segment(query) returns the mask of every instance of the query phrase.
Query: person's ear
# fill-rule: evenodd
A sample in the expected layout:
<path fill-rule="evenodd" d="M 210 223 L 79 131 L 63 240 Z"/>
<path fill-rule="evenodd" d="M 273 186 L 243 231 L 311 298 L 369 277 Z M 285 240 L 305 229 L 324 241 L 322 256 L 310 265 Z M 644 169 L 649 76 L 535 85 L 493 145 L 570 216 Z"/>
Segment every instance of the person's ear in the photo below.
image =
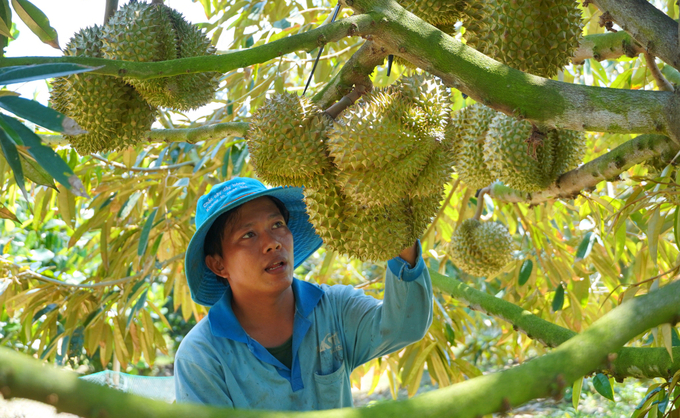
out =
<path fill-rule="evenodd" d="M 205 262 L 208 267 L 213 273 L 219 277 L 222 277 L 228 279 L 225 269 L 223 261 L 221 256 L 217 255 L 209 255 L 205 257 Z"/>

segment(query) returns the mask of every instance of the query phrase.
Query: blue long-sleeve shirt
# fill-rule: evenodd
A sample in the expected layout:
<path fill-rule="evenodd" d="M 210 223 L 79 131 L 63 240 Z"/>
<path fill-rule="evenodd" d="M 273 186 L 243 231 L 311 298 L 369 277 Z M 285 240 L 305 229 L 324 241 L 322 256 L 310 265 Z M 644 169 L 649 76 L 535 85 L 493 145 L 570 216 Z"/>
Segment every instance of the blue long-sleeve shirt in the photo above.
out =
<path fill-rule="evenodd" d="M 209 314 L 194 327 L 181 343 L 175 358 L 175 385 L 177 402 L 192 402 L 246 409 L 295 410 L 317 410 L 353 406 L 350 382 L 350 374 L 354 368 L 372 359 L 398 350 L 422 338 L 432 322 L 432 290 L 430 278 L 421 256 L 419 246 L 417 264 L 412 268 L 401 258 L 392 259 L 388 263 L 383 301 L 378 300 L 350 286 L 340 285 L 318 285 L 294 279 L 292 284 L 296 309 L 292 337 L 293 360 L 291 369 L 281 363 L 242 329 L 231 308 L 231 293 L 228 289 L 221 299 L 210 309 Z"/>

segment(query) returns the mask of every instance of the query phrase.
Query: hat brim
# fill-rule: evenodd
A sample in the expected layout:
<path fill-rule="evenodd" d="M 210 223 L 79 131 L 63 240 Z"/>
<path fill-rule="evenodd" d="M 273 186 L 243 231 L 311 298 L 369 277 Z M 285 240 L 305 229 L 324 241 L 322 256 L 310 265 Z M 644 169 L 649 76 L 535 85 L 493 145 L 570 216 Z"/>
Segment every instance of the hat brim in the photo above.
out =
<path fill-rule="evenodd" d="M 323 241 L 316 233 L 311 223 L 310 224 L 303 197 L 302 188 L 294 187 L 278 187 L 257 192 L 227 203 L 204 221 L 194 234 L 188 246 L 185 258 L 185 271 L 192 298 L 195 302 L 205 306 L 212 306 L 219 300 L 227 288 L 205 264 L 204 243 L 206 235 L 216 218 L 228 211 L 247 202 L 262 196 L 271 196 L 277 198 L 284 204 L 290 215 L 287 225 L 293 235 L 294 249 L 294 269 L 301 264 L 322 245 Z"/>

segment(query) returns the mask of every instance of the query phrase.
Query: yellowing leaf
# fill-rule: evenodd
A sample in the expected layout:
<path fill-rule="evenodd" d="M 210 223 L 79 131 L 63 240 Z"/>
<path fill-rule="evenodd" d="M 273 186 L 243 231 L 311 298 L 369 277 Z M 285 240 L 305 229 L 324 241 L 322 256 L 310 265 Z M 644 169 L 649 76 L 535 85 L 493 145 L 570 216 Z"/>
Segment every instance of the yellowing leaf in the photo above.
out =
<path fill-rule="evenodd" d="M 75 196 L 70 192 L 62 185 L 57 186 L 59 192 L 57 198 L 57 202 L 60 215 L 64 221 L 71 229 L 75 229 L 75 220 L 76 216 L 75 211 Z"/>
<path fill-rule="evenodd" d="M 672 362 L 673 361 L 672 342 L 672 332 L 673 332 L 671 324 L 667 323 L 661 325 L 660 328 L 663 338 L 665 346 L 669 354 Z"/>
<path fill-rule="evenodd" d="M 578 406 L 580 398 L 583 382 L 584 378 L 582 377 L 576 380 L 573 385 L 572 390 L 572 402 L 574 409 L 578 409 Z"/>

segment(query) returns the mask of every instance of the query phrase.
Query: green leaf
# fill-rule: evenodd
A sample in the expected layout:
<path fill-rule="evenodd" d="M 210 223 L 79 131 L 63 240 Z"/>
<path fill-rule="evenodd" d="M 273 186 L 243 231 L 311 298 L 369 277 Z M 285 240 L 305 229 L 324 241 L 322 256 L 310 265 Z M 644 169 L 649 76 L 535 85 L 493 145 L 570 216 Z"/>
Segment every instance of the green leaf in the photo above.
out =
<path fill-rule="evenodd" d="M 16 66 L 12 66 L 0 68 L 0 85 L 4 85 L 51 78 L 92 71 L 102 67 L 92 67 L 71 63 L 55 63 L 51 64 L 26 65 Z"/>
<path fill-rule="evenodd" d="M 578 409 L 578 404 L 579 404 L 584 378 L 582 377 L 576 380 L 573 384 L 572 389 L 572 402 L 574 409 Z"/>
<path fill-rule="evenodd" d="M 52 178 L 46 170 L 40 166 L 37 162 L 20 154 L 22 169 L 26 179 L 27 178 L 38 185 L 46 186 L 52 188 L 56 190 L 56 187 Z"/>
<path fill-rule="evenodd" d="M 522 286 L 527 282 L 531 275 L 533 267 L 533 263 L 531 259 L 526 259 L 523 263 L 520 269 L 518 281 L 518 285 Z"/>
<path fill-rule="evenodd" d="M 658 386 L 647 393 L 645 397 L 639 402 L 635 409 L 641 409 L 644 405 L 649 399 L 657 394 L 657 393 L 663 389 L 663 386 Z"/>
<path fill-rule="evenodd" d="M 0 114 L 0 118 L 15 130 L 21 137 L 27 150 L 33 157 L 55 180 L 63 185 L 72 193 L 78 196 L 85 197 L 89 197 L 85 191 L 83 184 L 80 180 L 73 172 L 66 162 L 49 146 L 42 144 L 41 139 L 32 131 L 16 119 Z"/>
<path fill-rule="evenodd" d="M 623 254 L 625 250 L 626 234 L 626 226 L 623 222 L 616 231 L 615 236 L 616 243 L 615 244 L 615 262 L 617 262 Z"/>
<path fill-rule="evenodd" d="M 0 34 L 7 37 L 14 39 L 14 38 L 11 34 L 11 28 L 12 24 L 11 19 L 12 16 L 8 0 L 0 0 Z"/>
<path fill-rule="evenodd" d="M 0 99 L 0 107 L 12 113 L 21 118 L 25 119 L 50 130 L 70 135 L 79 135 L 87 132 L 80 127 L 76 121 L 62 114 L 35 101 L 13 96 L 2 96 Z"/>
<path fill-rule="evenodd" d="M 4 130 L 0 130 L 0 146 L 5 158 L 13 172 L 16 183 L 21 190 L 26 200 L 28 200 L 28 195 L 26 191 L 23 171 L 19 154 L 16 145 Z"/>
<path fill-rule="evenodd" d="M 159 208 L 155 208 L 150 214 L 147 218 L 142 230 L 139 241 L 138 248 L 138 255 L 141 257 L 144 253 L 146 249 L 151 228 L 153 224 L 154 219 Z"/>
<path fill-rule="evenodd" d="M 676 246 L 680 245 L 680 205 L 678 205 L 675 210 L 674 225 L 674 235 Z"/>
<path fill-rule="evenodd" d="M 123 205 L 117 215 L 119 219 L 123 220 L 127 218 L 133 209 L 139 199 L 143 195 L 143 191 L 137 191 L 133 193 Z"/>
<path fill-rule="evenodd" d="M 587 257 L 590 253 L 592 249 L 594 243 L 596 239 L 596 235 L 591 231 L 586 233 L 577 250 L 575 260 L 574 258 L 574 263 L 581 261 Z"/>
<path fill-rule="evenodd" d="M 49 20 L 41 10 L 27 0 L 12 0 L 12 6 L 21 19 L 29 28 L 32 32 L 38 36 L 41 41 L 57 49 L 61 49 L 58 43 L 58 36 L 56 30 L 50 26 Z"/>
<path fill-rule="evenodd" d="M 447 340 L 452 346 L 456 346 L 455 337 L 455 332 L 451 326 L 447 321 L 445 324 L 445 332 Z"/>
<path fill-rule="evenodd" d="M 136 314 L 138 312 L 145 306 L 147 298 L 148 293 L 148 289 L 146 289 L 140 296 L 136 303 L 133 307 L 128 317 L 126 326 L 126 330 L 130 328 L 129 327 L 131 321 Z"/>
<path fill-rule="evenodd" d="M 603 373 L 598 373 L 592 380 L 593 385 L 597 392 L 604 397 L 610 400 L 614 401 L 613 389 L 612 388 L 609 379 Z"/>
<path fill-rule="evenodd" d="M 552 309 L 555 313 L 563 308 L 564 300 L 564 288 L 561 283 L 557 288 L 555 292 L 555 295 L 552 302 Z"/>
<path fill-rule="evenodd" d="M 236 146 L 232 148 L 231 157 L 232 165 L 233 163 L 232 174 L 234 176 L 238 176 L 242 169 L 245 159 L 248 154 L 248 149 L 246 145 L 242 145 L 241 147 Z"/>

